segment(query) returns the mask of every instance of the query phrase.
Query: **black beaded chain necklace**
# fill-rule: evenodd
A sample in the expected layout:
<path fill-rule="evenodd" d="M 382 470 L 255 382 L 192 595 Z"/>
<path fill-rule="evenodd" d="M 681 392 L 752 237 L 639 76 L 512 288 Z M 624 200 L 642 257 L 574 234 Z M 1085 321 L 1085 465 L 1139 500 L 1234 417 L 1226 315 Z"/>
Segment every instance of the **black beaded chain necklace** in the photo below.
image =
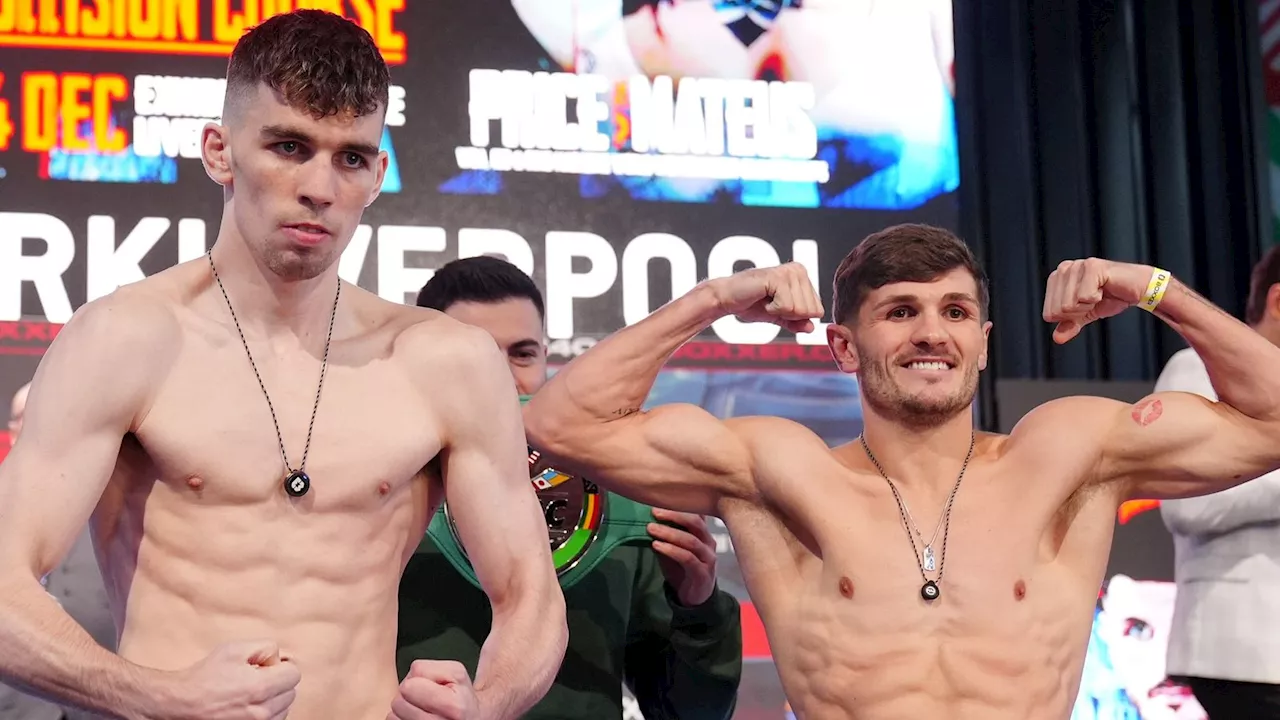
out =
<path fill-rule="evenodd" d="M 974 450 L 976 434 L 971 432 L 971 441 L 964 463 L 946 503 L 942 520 L 943 528 L 943 542 L 938 565 L 938 573 L 936 581 L 929 578 L 925 570 L 933 570 L 933 552 L 931 544 L 925 544 L 923 561 L 915 540 L 915 535 L 920 535 L 919 528 L 915 528 L 913 520 L 909 520 L 909 512 L 896 486 L 890 479 L 868 446 L 864 436 L 860 435 L 859 439 L 866 454 L 890 488 L 898 505 L 903 526 L 906 531 L 924 582 L 919 593 L 924 600 L 931 601 L 938 599 L 941 593 L 939 585 L 943 576 L 950 520 L 953 502 Z M 934 538 L 937 533 L 935 528 Z"/>
<path fill-rule="evenodd" d="M 327 368 L 327 362 L 342 282 L 338 281 L 338 287 L 331 312 L 319 381 L 301 463 L 297 468 L 293 468 L 289 463 L 274 407 L 257 368 L 244 335 L 226 291 L 222 284 L 212 257 L 211 252 L 208 256 L 212 272 L 225 300 L 253 371 L 268 405 L 277 434 L 281 455 L 286 471 L 283 483 L 284 489 L 289 496 L 296 498 L 303 496 L 309 491 L 311 481 L 305 470 L 311 439 Z"/>

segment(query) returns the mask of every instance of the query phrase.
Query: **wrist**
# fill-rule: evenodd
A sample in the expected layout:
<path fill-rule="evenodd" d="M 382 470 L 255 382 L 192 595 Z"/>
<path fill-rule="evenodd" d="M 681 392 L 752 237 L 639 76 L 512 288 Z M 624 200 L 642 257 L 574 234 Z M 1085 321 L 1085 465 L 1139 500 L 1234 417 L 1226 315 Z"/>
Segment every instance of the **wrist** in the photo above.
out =
<path fill-rule="evenodd" d="M 728 309 L 729 302 L 725 286 L 726 278 L 712 278 L 699 283 L 688 296 L 696 300 L 703 316 L 708 322 L 712 322 L 728 314 Z"/>
<path fill-rule="evenodd" d="M 678 626 L 704 626 L 715 625 L 720 618 L 732 610 L 736 602 L 731 596 L 720 591 L 718 583 L 714 585 L 710 594 L 703 602 L 696 605 L 686 605 L 680 599 L 678 593 L 670 583 L 663 582 L 663 591 L 672 610 L 674 624 Z"/>
<path fill-rule="evenodd" d="M 183 698 L 183 689 L 177 686 L 172 673 L 154 669 L 134 666 L 124 684 L 122 691 L 122 703 L 127 710 L 125 716 L 130 720 L 157 720 L 184 716 L 180 704 Z"/>
<path fill-rule="evenodd" d="M 1148 265 L 1137 265 L 1136 267 L 1134 286 L 1140 295 L 1134 304 L 1141 309 L 1152 312 L 1161 304 L 1174 281 L 1171 273 L 1161 268 Z"/>

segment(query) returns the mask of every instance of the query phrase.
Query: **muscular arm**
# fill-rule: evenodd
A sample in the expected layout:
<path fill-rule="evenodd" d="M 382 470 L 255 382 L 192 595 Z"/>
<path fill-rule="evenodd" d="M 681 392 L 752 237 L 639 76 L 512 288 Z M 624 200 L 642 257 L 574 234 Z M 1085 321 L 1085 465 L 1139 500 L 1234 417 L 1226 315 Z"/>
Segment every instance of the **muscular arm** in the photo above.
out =
<path fill-rule="evenodd" d="M 1105 401 L 1094 409 L 1098 427 L 1103 428 L 1097 479 L 1121 481 L 1128 498 L 1178 498 L 1217 492 L 1280 467 L 1280 350 L 1247 326 L 1216 307 L 1175 279 L 1155 313 L 1182 335 L 1203 361 L 1218 402 L 1187 392 L 1157 392 L 1131 407 Z M 1083 425 L 1094 419 L 1077 418 Z"/>
<path fill-rule="evenodd" d="M 135 427 L 146 406 L 148 389 L 161 380 L 178 334 L 166 310 L 110 296 L 80 309 L 56 338 L 41 363 L 34 379 L 20 440 L 0 468 L 0 680 L 31 693 L 111 717 L 145 717 L 163 689 L 161 674 L 129 663 L 99 646 L 41 587 L 39 580 L 61 560 L 85 525 L 111 475 L 123 437 Z"/>
<path fill-rule="evenodd" d="M 643 320 L 608 337 L 561 370 L 535 395 L 525 408 L 526 430 L 531 444 L 564 466 L 640 502 L 681 511 L 714 516 L 723 497 L 754 497 L 751 457 L 746 443 L 731 423 L 723 423 L 701 408 L 687 404 L 670 404 L 646 412 L 641 410 L 659 371 L 672 352 L 722 315 L 712 286 L 703 284 Z"/>
<path fill-rule="evenodd" d="M 527 452 L 517 392 L 505 361 L 489 335 L 480 330 L 460 325 L 449 331 L 456 336 L 443 343 L 434 335 L 430 342 L 446 345 L 451 356 L 436 366 L 433 385 L 445 425 L 446 443 L 441 459 L 446 499 L 468 557 L 493 609 L 492 625 L 480 653 L 474 685 L 484 718 L 520 718 L 547 692 L 563 659 L 567 640 L 564 599 L 555 577 L 546 532 L 536 498 L 529 484 Z"/>
<path fill-rule="evenodd" d="M 1163 520 L 1172 532 L 1187 535 L 1208 535 L 1224 533 L 1253 524 L 1280 521 L 1280 473 L 1271 473 L 1243 485 L 1205 496 L 1163 501 L 1161 508 Z M 1170 359 L 1155 386 L 1157 392 L 1175 391 L 1193 393 L 1216 401 L 1216 397 L 1202 361 L 1193 351 L 1187 350 L 1178 353 Z"/>

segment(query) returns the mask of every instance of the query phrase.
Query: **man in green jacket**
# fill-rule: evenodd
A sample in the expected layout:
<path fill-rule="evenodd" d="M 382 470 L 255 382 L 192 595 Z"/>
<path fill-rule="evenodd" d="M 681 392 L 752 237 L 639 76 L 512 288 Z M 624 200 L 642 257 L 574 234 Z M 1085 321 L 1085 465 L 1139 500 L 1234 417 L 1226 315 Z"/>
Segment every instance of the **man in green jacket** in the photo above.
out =
<path fill-rule="evenodd" d="M 601 720 L 622 717 L 622 685 L 629 686 L 647 720 L 670 718 L 720 720 L 731 717 L 741 676 L 742 638 L 738 601 L 717 587 L 715 544 L 701 516 L 650 508 L 599 489 L 593 483 L 549 468 L 530 450 L 531 489 L 539 493 L 568 612 L 569 638 L 566 655 L 553 687 L 525 718 Z M 490 610 L 451 528 L 447 505 L 432 519 L 427 536 L 407 565 L 400 587 L 398 665 L 402 678 L 416 659 L 460 660 L 473 674 L 490 621 Z M 532 394 L 546 381 L 547 361 L 543 339 L 544 305 L 541 293 L 528 275 L 509 263 L 489 256 L 449 262 L 422 289 L 416 302 L 488 331 L 507 355 L 517 387 L 524 397 Z"/>

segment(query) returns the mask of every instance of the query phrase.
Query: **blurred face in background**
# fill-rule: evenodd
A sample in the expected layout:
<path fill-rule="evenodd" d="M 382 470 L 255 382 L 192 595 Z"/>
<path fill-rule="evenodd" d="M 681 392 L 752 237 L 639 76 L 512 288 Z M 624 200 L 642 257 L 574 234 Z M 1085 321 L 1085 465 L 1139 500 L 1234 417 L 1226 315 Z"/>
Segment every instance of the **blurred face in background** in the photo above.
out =
<path fill-rule="evenodd" d="M 490 334 L 506 356 L 517 388 L 522 395 L 532 395 L 543 385 L 547 378 L 547 359 L 543 336 L 543 319 L 532 301 L 525 298 L 510 298 L 497 302 L 457 301 L 445 309 L 445 314 L 459 321 L 482 329 Z"/>

